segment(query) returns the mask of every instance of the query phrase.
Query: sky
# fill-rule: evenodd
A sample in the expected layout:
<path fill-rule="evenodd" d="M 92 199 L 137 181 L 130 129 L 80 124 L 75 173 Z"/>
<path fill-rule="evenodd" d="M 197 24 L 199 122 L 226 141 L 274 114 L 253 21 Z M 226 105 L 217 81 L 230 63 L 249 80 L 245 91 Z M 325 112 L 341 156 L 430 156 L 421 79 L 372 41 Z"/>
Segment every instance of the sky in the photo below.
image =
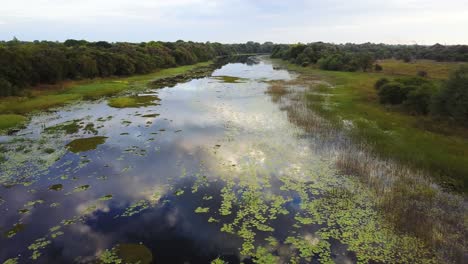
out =
<path fill-rule="evenodd" d="M 468 0 L 385 0 L 381 1 L 361 0 L 329 0 L 325 1 L 309 0 L 157 0 L 0 0 L 0 40 L 11 40 L 14 36 L 20 40 L 40 40 L 63 41 L 67 39 L 85 39 L 91 41 L 103 40 L 113 42 L 119 41 L 138 42 L 154 40 L 168 41 L 185 40 L 204 42 L 240 43 L 248 41 L 284 43 L 306 43 L 318 41 L 337 43 L 362 43 L 367 42 L 397 44 L 412 44 L 431 45 L 436 43 L 445 44 L 468 44 Z"/>

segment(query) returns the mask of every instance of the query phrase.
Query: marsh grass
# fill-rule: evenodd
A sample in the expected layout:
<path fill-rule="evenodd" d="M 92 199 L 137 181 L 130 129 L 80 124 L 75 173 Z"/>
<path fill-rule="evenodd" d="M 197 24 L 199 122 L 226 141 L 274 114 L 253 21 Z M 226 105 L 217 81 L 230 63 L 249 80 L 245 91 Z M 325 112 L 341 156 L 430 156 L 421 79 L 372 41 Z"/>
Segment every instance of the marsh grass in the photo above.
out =
<path fill-rule="evenodd" d="M 318 151 L 335 161 L 336 166 L 343 175 L 350 175 L 355 177 L 367 187 L 373 193 L 378 212 L 382 215 L 385 221 L 395 228 L 398 232 L 416 237 L 435 253 L 438 259 L 448 263 L 463 263 L 468 249 L 465 242 L 467 238 L 466 206 L 462 196 L 447 192 L 436 184 L 433 175 L 426 170 L 416 168 L 389 156 L 376 154 L 376 141 L 383 140 L 390 140 L 389 144 L 394 144 L 391 137 L 398 125 L 405 125 L 401 121 L 380 126 L 368 120 L 377 116 L 391 115 L 386 121 L 399 119 L 391 117 L 392 113 L 386 114 L 381 109 L 378 115 L 362 115 L 363 121 L 357 117 L 363 113 L 349 114 L 343 111 L 353 107 L 334 109 L 334 103 L 348 103 L 344 101 L 337 101 L 335 90 L 345 87 L 322 86 L 309 77 L 302 79 L 300 75 L 294 82 L 295 86 L 300 83 L 310 89 L 305 95 L 296 93 L 283 94 L 279 99 L 275 99 L 283 110 L 287 111 L 289 121 L 305 129 L 311 136 Z M 420 131 L 410 128 L 415 137 L 422 136 L 429 132 Z M 427 142 L 435 148 L 444 142 Z M 414 143 L 407 146 L 398 143 L 397 148 L 414 147 Z M 321 94 L 327 91 L 333 95 L 328 97 Z M 431 136 L 432 140 L 439 140 L 439 138 Z M 418 151 L 428 151 L 419 147 Z M 443 151 L 447 148 L 441 148 L 437 151 Z M 459 169 L 467 164 L 460 164 Z M 466 153 L 460 159 L 466 158 Z"/>
<path fill-rule="evenodd" d="M 390 159 L 418 170 L 423 170 L 427 175 L 431 175 L 440 185 L 459 192 L 468 192 L 468 130 L 464 128 L 422 116 L 411 116 L 394 109 L 389 109 L 378 103 L 376 92 L 373 85 L 378 78 L 386 76 L 382 74 L 353 72 L 337 72 L 323 71 L 310 67 L 302 67 L 280 62 L 287 67 L 301 74 L 294 83 L 300 83 L 313 89 L 307 95 L 310 108 L 333 124 L 337 129 L 348 128 L 348 136 L 352 137 L 354 142 L 360 144 L 366 144 L 368 149 L 383 159 Z M 315 80 L 324 80 L 334 84 L 328 86 L 318 85 Z M 353 127 L 344 127 L 348 123 Z"/>

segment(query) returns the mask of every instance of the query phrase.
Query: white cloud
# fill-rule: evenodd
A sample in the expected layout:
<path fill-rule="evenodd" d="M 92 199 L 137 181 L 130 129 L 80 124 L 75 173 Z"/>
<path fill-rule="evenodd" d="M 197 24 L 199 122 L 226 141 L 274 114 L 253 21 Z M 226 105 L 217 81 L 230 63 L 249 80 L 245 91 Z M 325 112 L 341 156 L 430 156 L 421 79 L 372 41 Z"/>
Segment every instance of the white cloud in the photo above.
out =
<path fill-rule="evenodd" d="M 170 0 L 28 0 L 17 0 L 4 2 L 0 11 L 0 39 L 10 39 L 14 35 L 27 40 L 40 39 L 63 40 L 69 38 L 86 38 L 92 40 L 101 39 L 115 41 L 175 40 L 181 39 L 201 41 L 242 42 L 249 40 L 262 41 L 272 40 L 278 42 L 308 42 L 320 40 L 332 42 L 414 42 L 431 44 L 435 42 L 448 43 L 468 43 L 468 35 L 462 33 L 468 23 L 468 6 L 465 0 L 391 0 L 380 2 L 365 0 L 332 0 L 328 1 L 302 0 L 283 1 L 265 0 Z"/>

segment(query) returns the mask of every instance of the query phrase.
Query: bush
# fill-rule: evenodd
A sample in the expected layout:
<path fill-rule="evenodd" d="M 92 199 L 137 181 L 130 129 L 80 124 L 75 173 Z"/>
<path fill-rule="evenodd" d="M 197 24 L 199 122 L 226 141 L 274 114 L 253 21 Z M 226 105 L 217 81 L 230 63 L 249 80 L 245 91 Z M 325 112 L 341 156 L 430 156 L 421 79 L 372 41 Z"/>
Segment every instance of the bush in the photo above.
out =
<path fill-rule="evenodd" d="M 425 84 L 418 87 L 408 92 L 407 97 L 403 104 L 404 104 L 405 109 L 409 112 L 413 114 L 424 114 L 424 115 L 428 114 L 432 98 L 437 90 L 435 86 L 429 84 Z"/>
<path fill-rule="evenodd" d="M 390 82 L 387 78 L 381 78 L 374 84 L 374 88 L 377 90 L 378 90 L 384 85 Z"/>
<path fill-rule="evenodd" d="M 465 126 L 468 126 L 468 66 L 462 66 L 452 74 L 449 79 L 445 82 L 440 91 L 434 98 L 431 110 L 433 114 L 443 116 L 447 116 Z"/>
<path fill-rule="evenodd" d="M 407 92 L 408 94 L 408 90 L 402 83 L 396 82 L 390 82 L 380 87 L 380 88 L 378 92 L 379 98 L 380 103 L 385 104 L 401 104 L 406 98 Z"/>
<path fill-rule="evenodd" d="M 376 72 L 379 72 L 383 70 L 383 67 L 379 64 L 375 64 L 374 69 Z"/>
<path fill-rule="evenodd" d="M 422 70 L 418 71 L 417 75 L 420 77 L 427 78 L 428 77 L 428 73 L 425 71 Z"/>

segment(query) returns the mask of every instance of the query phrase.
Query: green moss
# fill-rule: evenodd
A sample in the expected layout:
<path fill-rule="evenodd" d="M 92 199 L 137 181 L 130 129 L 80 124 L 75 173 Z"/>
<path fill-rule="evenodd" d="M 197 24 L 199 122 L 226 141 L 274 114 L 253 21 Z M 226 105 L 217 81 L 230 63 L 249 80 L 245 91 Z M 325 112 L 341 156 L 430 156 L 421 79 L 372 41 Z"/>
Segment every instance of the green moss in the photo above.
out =
<path fill-rule="evenodd" d="M 69 151 L 76 153 L 78 153 L 96 149 L 98 145 L 105 143 L 107 137 L 99 136 L 95 136 L 97 137 L 92 137 L 86 138 L 76 139 L 72 141 L 66 145 Z"/>
<path fill-rule="evenodd" d="M 154 101 L 161 100 L 156 96 L 131 96 L 127 97 L 121 97 L 113 98 L 109 99 L 108 104 L 110 106 L 116 108 L 125 108 L 144 107 L 148 106 L 155 105 Z"/>
<path fill-rule="evenodd" d="M 109 195 L 111 194 L 107 195 L 106 195 L 98 199 L 101 201 L 105 201 L 110 200 L 113 198 L 113 195 Z"/>
<path fill-rule="evenodd" d="M 0 114 L 0 131 L 3 130 L 4 130 L 17 127 L 26 122 L 27 120 L 27 118 L 21 115 L 13 114 Z"/>

